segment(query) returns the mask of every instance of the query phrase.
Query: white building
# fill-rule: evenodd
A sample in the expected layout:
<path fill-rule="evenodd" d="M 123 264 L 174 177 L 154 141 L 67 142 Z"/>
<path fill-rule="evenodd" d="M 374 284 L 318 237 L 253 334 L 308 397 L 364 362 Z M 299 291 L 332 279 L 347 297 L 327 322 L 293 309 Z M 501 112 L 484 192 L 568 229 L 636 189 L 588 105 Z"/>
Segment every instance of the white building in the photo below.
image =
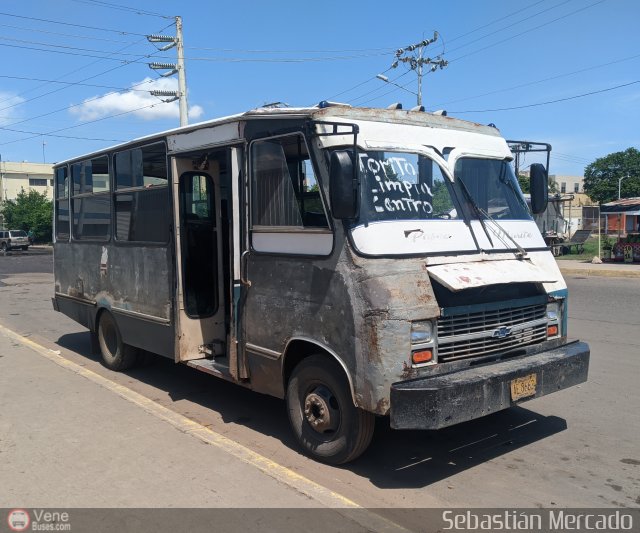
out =
<path fill-rule="evenodd" d="M 0 161 L 0 200 L 15 199 L 21 190 L 25 191 L 34 190 L 40 193 L 45 193 L 49 199 L 53 199 L 53 192 L 54 188 L 53 179 L 53 169 L 51 164 L 47 164 L 23 162 Z"/>
<path fill-rule="evenodd" d="M 555 175 L 550 175 L 549 178 L 555 181 L 557 185 L 558 192 L 566 194 L 584 193 L 584 176 Z"/>

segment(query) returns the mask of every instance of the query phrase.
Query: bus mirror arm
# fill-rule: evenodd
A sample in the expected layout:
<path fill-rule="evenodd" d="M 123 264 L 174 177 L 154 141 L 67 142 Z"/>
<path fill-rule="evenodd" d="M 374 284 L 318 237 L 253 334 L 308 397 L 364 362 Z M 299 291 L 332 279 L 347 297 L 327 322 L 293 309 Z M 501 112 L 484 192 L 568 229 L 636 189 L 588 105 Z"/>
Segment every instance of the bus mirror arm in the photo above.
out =
<path fill-rule="evenodd" d="M 246 258 L 250 252 L 249 250 L 245 250 L 241 255 L 240 260 L 240 282 L 247 287 L 251 287 L 251 281 L 248 280 L 245 274 L 247 267 L 247 263 Z"/>

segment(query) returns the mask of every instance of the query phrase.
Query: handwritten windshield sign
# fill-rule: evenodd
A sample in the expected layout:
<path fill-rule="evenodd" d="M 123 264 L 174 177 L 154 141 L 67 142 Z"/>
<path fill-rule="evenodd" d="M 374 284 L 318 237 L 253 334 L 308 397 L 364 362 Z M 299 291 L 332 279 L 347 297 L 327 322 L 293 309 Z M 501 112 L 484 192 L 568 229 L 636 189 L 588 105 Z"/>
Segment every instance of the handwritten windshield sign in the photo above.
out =
<path fill-rule="evenodd" d="M 385 213 L 404 212 L 418 214 L 431 214 L 433 210 L 433 194 L 431 186 L 425 181 L 419 179 L 418 162 L 418 156 L 414 154 L 391 154 L 379 152 L 367 154 L 359 154 L 359 163 L 361 172 L 366 173 L 368 178 L 366 182 L 369 189 L 372 206 L 376 213 Z"/>

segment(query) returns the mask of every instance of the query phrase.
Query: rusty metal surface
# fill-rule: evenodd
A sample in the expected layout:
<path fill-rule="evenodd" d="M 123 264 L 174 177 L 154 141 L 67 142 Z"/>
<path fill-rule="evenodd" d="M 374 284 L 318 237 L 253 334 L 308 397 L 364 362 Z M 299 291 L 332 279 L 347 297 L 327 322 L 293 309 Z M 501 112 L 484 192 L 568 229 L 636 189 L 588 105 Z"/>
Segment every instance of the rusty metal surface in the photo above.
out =
<path fill-rule="evenodd" d="M 353 379 L 356 401 L 359 406 L 378 414 L 387 414 L 389 407 L 390 384 L 401 379 L 411 354 L 410 335 L 410 321 L 438 316 L 440 311 L 432 291 L 425 265 L 422 260 L 365 259 L 350 252 L 341 229 L 337 230 L 334 255 L 324 259 L 267 255 L 252 253 L 248 259 L 248 275 L 252 282 L 245 304 L 245 328 L 249 342 L 282 353 L 290 337 L 303 337 L 316 340 L 319 347 L 323 346 L 339 355 Z"/>
<path fill-rule="evenodd" d="M 148 246 L 119 246 L 109 243 L 87 243 L 78 244 L 56 243 L 54 249 L 55 292 L 77 298 L 96 301 L 96 308 L 115 308 L 146 315 L 165 321 L 171 321 L 173 274 L 170 247 Z"/>
<path fill-rule="evenodd" d="M 456 263 L 427 267 L 429 275 L 451 290 L 456 291 L 471 288 L 497 284 L 530 282 L 543 283 L 552 283 L 558 281 L 559 276 L 555 273 L 546 271 L 525 260 L 510 259 L 512 260 L 467 262 L 460 264 Z"/>

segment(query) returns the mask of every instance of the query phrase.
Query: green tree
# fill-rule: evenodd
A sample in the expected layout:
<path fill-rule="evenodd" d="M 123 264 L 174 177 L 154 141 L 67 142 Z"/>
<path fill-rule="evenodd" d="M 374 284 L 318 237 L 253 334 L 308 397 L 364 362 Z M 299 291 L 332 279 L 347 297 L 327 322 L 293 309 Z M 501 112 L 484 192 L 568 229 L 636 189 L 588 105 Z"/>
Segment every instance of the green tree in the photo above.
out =
<path fill-rule="evenodd" d="M 524 175 L 518 174 L 518 181 L 521 189 L 524 194 L 525 192 L 525 194 L 530 192 L 530 184 L 529 177 Z"/>
<path fill-rule="evenodd" d="M 42 194 L 32 189 L 26 193 L 23 188 L 17 196 L 15 200 L 8 200 L 4 202 L 1 209 L 4 217 L 4 224 L 7 229 L 20 229 L 33 232 L 35 241 L 48 242 L 52 241 L 52 203 L 43 192 Z"/>
<path fill-rule="evenodd" d="M 618 187 L 620 178 L 624 178 L 621 183 L 621 198 L 640 196 L 640 151 L 634 148 L 629 148 L 625 151 L 612 153 L 596 160 L 585 168 L 584 191 L 593 200 L 599 203 L 604 203 L 618 199 Z"/>

